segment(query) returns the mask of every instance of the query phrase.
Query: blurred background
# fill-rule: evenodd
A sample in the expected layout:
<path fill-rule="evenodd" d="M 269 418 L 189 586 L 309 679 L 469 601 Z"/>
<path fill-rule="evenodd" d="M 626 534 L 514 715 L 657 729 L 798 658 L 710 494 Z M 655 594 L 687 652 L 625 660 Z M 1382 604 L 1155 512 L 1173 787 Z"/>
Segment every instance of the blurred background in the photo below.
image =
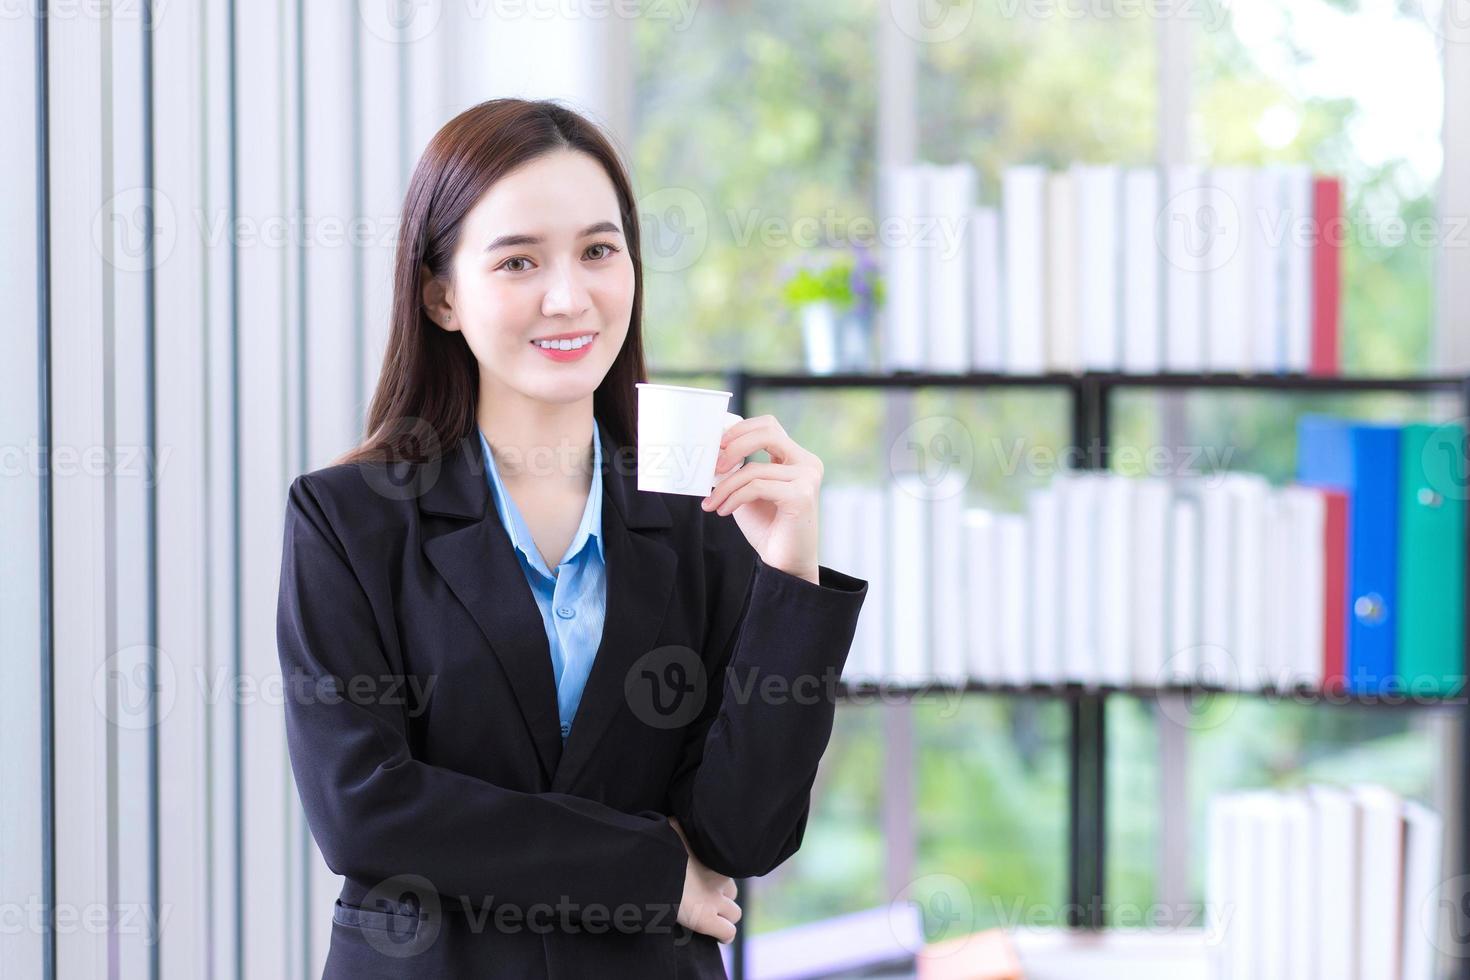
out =
<path fill-rule="evenodd" d="M 884 169 L 921 161 L 971 163 L 989 200 L 1012 164 L 1304 165 L 1342 177 L 1346 211 L 1362 217 L 1342 249 L 1342 374 L 1448 376 L 1470 371 L 1470 12 L 1457 0 L 1288 0 L 1032 3 L 1021 0 L 560 0 L 21 2 L 0 4 L 0 284 L 8 319 L 0 338 L 4 694 L 0 767 L 0 977 L 317 977 L 338 888 L 305 827 L 286 757 L 274 624 L 285 487 L 356 442 L 383 353 L 398 207 L 426 140 L 455 113 L 485 98 L 559 98 L 605 125 L 625 157 L 639 196 L 645 255 L 645 343 L 653 379 L 722 387 L 730 371 L 805 372 L 801 312 L 782 284 L 807 251 L 851 243 L 854 223 L 876 219 Z M 916 898 L 928 915 L 960 907 L 962 932 L 1018 924 L 1066 927 L 1074 888 L 1075 701 L 1037 691 L 954 690 L 840 705 L 801 852 L 744 891 L 747 939 Z M 1464 867 L 1464 705 L 1401 708 L 1228 697 L 1180 708 L 1184 694 L 1121 691 L 1102 710 L 1104 925 L 1179 924 L 1205 900 L 1207 800 L 1223 790 L 1376 782 L 1445 816 L 1445 874 Z M 745 414 L 770 412 L 825 461 L 829 483 L 884 480 L 893 436 L 916 417 L 949 416 L 980 439 L 1065 450 L 1075 421 L 1066 393 L 1032 388 L 751 390 Z M 1143 387 L 1118 396 L 1111 421 L 1115 445 L 1232 446 L 1231 467 L 1290 480 L 1301 413 L 1438 421 L 1464 414 L 1458 394 L 1159 391 Z M 1013 506 L 1045 478 L 980 453 L 966 496 Z M 1457 946 L 1439 968 L 1462 967 Z"/>

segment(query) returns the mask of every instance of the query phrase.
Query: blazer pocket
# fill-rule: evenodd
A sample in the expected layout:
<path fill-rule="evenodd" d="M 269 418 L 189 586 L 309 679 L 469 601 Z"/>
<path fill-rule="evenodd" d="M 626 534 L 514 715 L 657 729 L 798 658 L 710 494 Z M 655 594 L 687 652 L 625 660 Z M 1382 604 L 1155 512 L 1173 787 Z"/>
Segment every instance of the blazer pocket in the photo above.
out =
<path fill-rule="evenodd" d="M 388 934 L 403 940 L 415 938 L 422 920 L 421 913 L 366 909 L 344 903 L 337 898 L 334 902 L 333 921 L 346 926 Z"/>

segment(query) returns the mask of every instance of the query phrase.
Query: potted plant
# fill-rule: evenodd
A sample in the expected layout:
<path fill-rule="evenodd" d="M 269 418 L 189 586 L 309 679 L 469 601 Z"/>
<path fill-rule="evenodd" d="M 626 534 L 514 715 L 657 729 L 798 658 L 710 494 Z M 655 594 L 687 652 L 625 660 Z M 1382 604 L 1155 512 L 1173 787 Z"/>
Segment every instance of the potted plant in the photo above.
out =
<path fill-rule="evenodd" d="M 864 371 L 870 367 L 875 315 L 884 299 L 884 286 L 876 262 L 867 248 L 855 245 L 844 248 L 829 248 L 807 253 L 782 267 L 782 297 L 797 312 L 801 319 L 807 370 L 812 373 L 831 373 L 835 371 Z"/>

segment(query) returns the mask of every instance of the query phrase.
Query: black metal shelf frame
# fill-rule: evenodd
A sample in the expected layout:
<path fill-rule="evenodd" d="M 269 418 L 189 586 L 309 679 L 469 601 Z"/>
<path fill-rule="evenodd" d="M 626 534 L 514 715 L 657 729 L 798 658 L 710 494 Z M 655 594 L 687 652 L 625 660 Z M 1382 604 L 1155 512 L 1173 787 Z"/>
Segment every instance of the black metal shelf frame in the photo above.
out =
<path fill-rule="evenodd" d="M 666 378 L 720 377 L 732 395 L 730 410 L 747 416 L 751 394 L 760 390 L 856 388 L 869 389 L 965 388 L 970 389 L 1051 388 L 1066 390 L 1071 398 L 1071 438 L 1084 469 L 1106 470 L 1111 439 L 1111 400 L 1116 391 L 1132 389 L 1276 391 L 1301 394 L 1391 392 L 1457 394 L 1465 416 L 1470 419 L 1470 376 L 1340 377 L 1293 374 L 1188 373 L 1135 374 L 1112 372 L 1013 374 L 914 372 L 817 374 L 685 369 L 650 372 Z M 1153 698 L 1166 695 L 1270 696 L 1261 692 L 1221 691 L 1194 686 L 1141 688 L 1068 684 L 1015 686 L 969 683 L 962 685 L 920 685 L 908 693 L 961 689 L 974 693 L 1065 698 L 1070 714 L 1069 761 L 1069 926 L 1097 931 L 1105 926 L 1106 832 L 1106 706 L 1109 696 Z M 1470 787 L 1470 703 L 1465 696 L 1434 701 L 1388 696 L 1363 697 L 1309 692 L 1279 692 L 1283 700 L 1310 698 L 1324 703 L 1449 709 L 1461 714 L 1461 798 Z M 749 914 L 749 889 L 741 888 L 745 914 L 732 949 L 733 980 L 744 980 L 744 926 Z M 1470 821 L 1462 821 L 1456 859 L 1462 871 L 1470 873 Z M 870 689 L 860 685 L 838 691 L 845 701 Z M 1470 980 L 1470 959 L 1456 965 L 1461 980 Z M 1466 576 L 1466 605 L 1470 609 L 1470 576 Z M 1466 664 L 1470 674 L 1470 641 L 1467 637 Z M 1470 525 L 1467 521 L 1467 549 L 1470 545 Z"/>

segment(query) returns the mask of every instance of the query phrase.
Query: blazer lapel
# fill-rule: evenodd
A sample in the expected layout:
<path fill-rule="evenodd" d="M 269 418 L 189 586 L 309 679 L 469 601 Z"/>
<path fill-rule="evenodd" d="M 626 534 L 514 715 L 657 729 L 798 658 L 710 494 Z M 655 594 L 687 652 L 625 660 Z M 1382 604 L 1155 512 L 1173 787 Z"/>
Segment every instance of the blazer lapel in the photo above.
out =
<path fill-rule="evenodd" d="M 552 785 L 553 791 L 568 792 L 588 763 L 602 735 L 620 710 L 625 710 L 625 680 L 634 662 L 655 646 L 673 591 L 678 556 L 665 538 L 673 523 L 661 494 L 638 490 L 631 448 L 613 447 L 605 427 L 600 426 L 603 436 L 603 470 L 604 492 L 603 527 L 607 584 L 606 607 L 603 634 Z"/>
<path fill-rule="evenodd" d="M 479 626 L 510 681 L 512 693 L 533 739 L 545 779 L 549 782 L 557 768 L 561 752 L 560 725 L 550 653 L 540 613 L 515 551 L 491 499 L 478 434 L 471 432 L 453 452 L 439 459 L 439 474 L 425 476 L 428 487 L 419 498 L 420 512 L 469 521 L 430 538 L 426 521 L 423 551 Z"/>
<path fill-rule="evenodd" d="M 631 447 L 614 446 L 606 426 L 598 425 L 602 446 L 603 505 L 602 528 L 607 581 L 606 610 L 602 637 L 566 745 L 562 748 L 553 667 L 540 613 L 509 538 L 491 500 L 478 434 L 471 431 L 454 451 L 438 460 L 439 471 L 417 474 L 426 487 L 418 498 L 421 513 L 457 519 L 453 527 L 429 538 L 430 520 L 424 523 L 423 551 L 477 623 L 510 681 L 512 693 L 530 731 L 545 775 L 555 791 L 565 791 L 585 766 L 603 732 L 625 703 L 624 681 L 634 662 L 655 646 L 673 591 L 678 556 L 665 539 L 673 521 L 660 493 L 638 491 Z"/>

